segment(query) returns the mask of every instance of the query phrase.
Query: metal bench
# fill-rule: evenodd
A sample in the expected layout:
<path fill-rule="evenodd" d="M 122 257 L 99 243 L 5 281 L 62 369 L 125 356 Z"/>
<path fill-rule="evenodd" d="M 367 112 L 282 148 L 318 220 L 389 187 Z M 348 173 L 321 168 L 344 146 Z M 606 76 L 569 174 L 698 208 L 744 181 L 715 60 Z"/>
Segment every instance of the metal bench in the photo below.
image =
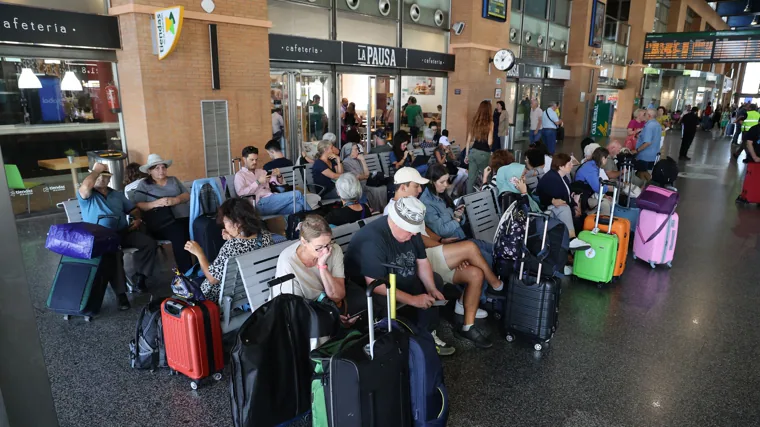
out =
<path fill-rule="evenodd" d="M 225 191 L 228 196 L 228 198 L 237 198 L 238 196 L 237 192 L 236 191 L 234 183 L 234 179 L 235 175 L 231 175 L 226 175 L 225 178 L 226 187 Z"/>
<path fill-rule="evenodd" d="M 492 191 L 482 191 L 464 196 L 467 218 L 471 228 L 474 238 L 488 242 L 492 242 L 497 229 L 500 218 L 495 203 Z"/>
<path fill-rule="evenodd" d="M 457 144 L 453 143 L 453 140 L 452 143 L 450 147 L 452 153 L 455 157 L 458 160 L 461 153 L 461 147 Z"/>
<path fill-rule="evenodd" d="M 228 258 L 225 263 L 224 272 L 220 284 L 220 298 L 218 302 L 220 308 L 221 326 L 223 334 L 235 331 L 245 322 L 252 312 L 243 308 L 248 303 L 248 299 L 242 279 L 239 273 L 238 265 L 235 258 Z"/>
<path fill-rule="evenodd" d="M 425 153 L 423 149 L 421 148 L 417 148 L 413 150 L 412 153 L 415 157 L 425 155 Z"/>
<path fill-rule="evenodd" d="M 304 180 L 306 187 L 310 192 L 320 195 L 323 190 L 318 184 L 309 184 L 309 179 L 313 179 L 313 164 L 308 162 L 305 166 Z M 338 199 L 325 199 L 323 196 L 321 202 L 323 204 L 328 204 L 341 201 Z"/>
<path fill-rule="evenodd" d="M 379 153 L 379 156 L 380 162 L 383 168 L 384 173 L 389 177 L 392 177 L 392 172 L 396 172 L 395 171 L 391 171 L 392 167 L 390 160 L 390 152 L 382 152 L 384 153 Z"/>
<path fill-rule="evenodd" d="M 240 256 L 235 258 L 244 287 L 246 296 L 249 303 L 251 311 L 254 311 L 270 299 L 271 293 L 268 282 L 275 278 L 276 269 L 278 257 L 282 251 L 295 242 L 287 241 L 282 243 L 257 250 Z"/>
<path fill-rule="evenodd" d="M 436 148 L 434 147 L 428 147 L 423 149 L 424 153 L 424 155 L 429 156 L 433 156 L 433 154 Z"/>
<path fill-rule="evenodd" d="M 378 213 L 362 220 L 358 221 L 360 227 L 363 227 L 374 221 L 383 217 L 383 216 L 385 216 L 380 213 Z"/>
<path fill-rule="evenodd" d="M 365 159 L 368 169 L 370 173 L 379 172 L 383 172 L 383 170 L 379 156 L 376 152 L 375 154 L 369 154 L 365 155 Z"/>
<path fill-rule="evenodd" d="M 333 240 L 339 245 L 344 252 L 349 244 L 353 236 L 360 228 L 360 224 L 357 222 L 339 226 L 332 229 Z"/>

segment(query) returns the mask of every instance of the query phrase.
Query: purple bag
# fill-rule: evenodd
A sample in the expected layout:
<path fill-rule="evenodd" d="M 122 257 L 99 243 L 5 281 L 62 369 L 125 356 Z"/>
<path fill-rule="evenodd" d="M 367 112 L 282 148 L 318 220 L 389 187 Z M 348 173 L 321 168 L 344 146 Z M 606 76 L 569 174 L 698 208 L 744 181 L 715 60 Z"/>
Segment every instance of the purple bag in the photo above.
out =
<path fill-rule="evenodd" d="M 679 200 L 679 195 L 677 192 L 651 185 L 648 185 L 642 192 L 638 198 L 637 203 L 637 207 L 643 210 L 647 210 L 668 215 L 670 215 L 674 212 Z"/>
<path fill-rule="evenodd" d="M 178 296 L 189 301 L 203 301 L 206 299 L 203 293 L 199 282 L 203 280 L 202 279 L 197 282 L 181 273 L 177 268 L 173 268 L 174 273 L 174 277 L 172 280 L 171 289 L 175 296 Z"/>
<path fill-rule="evenodd" d="M 121 250 L 119 234 L 114 230 L 100 225 L 83 222 L 74 223 L 56 224 L 51 226 L 48 233 L 45 247 L 55 253 L 79 259 L 93 259 L 105 254 Z"/>

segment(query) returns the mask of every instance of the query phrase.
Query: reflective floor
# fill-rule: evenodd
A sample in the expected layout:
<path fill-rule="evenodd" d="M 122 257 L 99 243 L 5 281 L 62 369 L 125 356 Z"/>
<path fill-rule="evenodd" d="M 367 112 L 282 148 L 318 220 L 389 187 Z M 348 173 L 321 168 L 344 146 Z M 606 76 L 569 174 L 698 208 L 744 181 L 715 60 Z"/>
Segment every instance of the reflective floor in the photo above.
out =
<path fill-rule="evenodd" d="M 760 335 L 757 324 L 760 290 L 757 268 L 760 263 L 760 211 L 755 207 L 738 208 L 733 202 L 740 189 L 744 164 L 730 162 L 728 139 L 710 139 L 710 134 L 701 133 L 693 145 L 690 164 L 681 163 L 682 176 L 676 184 L 681 194 L 679 239 L 672 271 L 663 266 L 653 270 L 646 264 L 631 259 L 621 281 L 604 290 L 580 281 L 564 283 L 558 332 L 547 350 L 538 354 L 525 342 L 506 343 L 491 326 L 496 344 L 491 350 L 478 350 L 455 338 L 446 327 L 439 334 L 459 351 L 445 362 L 446 381 L 451 399 L 450 426 L 742 426 L 757 425 L 760 414 Z M 18 226 L 58 415 L 62 426 L 232 426 L 226 380 L 192 392 L 185 378 L 130 369 L 127 348 L 141 307 L 149 297 L 136 298 L 131 311 L 118 313 L 113 295 L 108 292 L 101 315 L 90 324 L 78 319 L 67 322 L 46 310 L 45 301 L 59 257 L 44 250 L 44 236 L 50 223 L 66 221 L 62 216 L 19 221 Z M 168 271 L 150 284 L 156 294 L 168 294 Z M 669 152 L 676 158 L 680 142 L 676 136 L 668 136 Z M 577 141 L 560 146 L 561 151 L 580 153 Z"/>

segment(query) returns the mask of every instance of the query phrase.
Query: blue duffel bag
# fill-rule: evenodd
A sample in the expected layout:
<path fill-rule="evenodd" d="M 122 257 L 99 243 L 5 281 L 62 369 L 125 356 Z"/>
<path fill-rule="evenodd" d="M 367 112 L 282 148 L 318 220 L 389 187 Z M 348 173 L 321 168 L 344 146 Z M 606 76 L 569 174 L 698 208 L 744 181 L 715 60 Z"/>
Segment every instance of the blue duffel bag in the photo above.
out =
<path fill-rule="evenodd" d="M 50 227 L 48 234 L 45 247 L 55 253 L 78 259 L 93 259 L 103 255 L 121 250 L 119 234 L 115 230 L 96 224 L 81 222 L 75 223 L 55 224 Z"/>

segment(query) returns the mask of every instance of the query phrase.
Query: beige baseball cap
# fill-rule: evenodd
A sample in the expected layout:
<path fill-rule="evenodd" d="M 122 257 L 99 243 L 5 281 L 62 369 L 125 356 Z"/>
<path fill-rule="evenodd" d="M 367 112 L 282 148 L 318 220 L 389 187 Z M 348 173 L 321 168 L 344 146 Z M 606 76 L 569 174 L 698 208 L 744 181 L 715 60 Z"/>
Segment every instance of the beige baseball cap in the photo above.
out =
<path fill-rule="evenodd" d="M 421 185 L 426 185 L 429 181 L 428 179 L 422 177 L 418 171 L 414 168 L 410 167 L 404 167 L 395 172 L 394 178 L 394 184 L 401 184 L 411 182 L 415 182 Z"/>

